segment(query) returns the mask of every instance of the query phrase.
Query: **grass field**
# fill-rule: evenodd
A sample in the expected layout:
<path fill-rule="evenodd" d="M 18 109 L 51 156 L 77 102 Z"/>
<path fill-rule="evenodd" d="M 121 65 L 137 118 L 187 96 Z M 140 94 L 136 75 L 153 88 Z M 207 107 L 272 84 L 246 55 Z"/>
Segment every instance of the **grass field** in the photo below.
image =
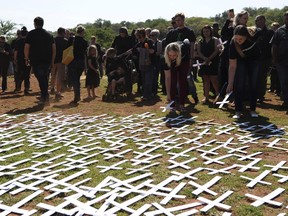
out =
<path fill-rule="evenodd" d="M 33 77 L 31 97 L 11 94 L 1 95 L 0 140 L 0 195 L 2 215 L 17 215 L 35 209 L 34 215 L 84 215 L 131 215 L 141 208 L 146 209 L 144 215 L 164 215 L 235 215 L 240 216 L 253 215 L 284 215 L 288 213 L 288 195 L 287 191 L 288 173 L 286 161 L 288 148 L 287 123 L 287 112 L 279 109 L 281 101 L 275 96 L 267 92 L 265 103 L 258 106 L 259 119 L 251 119 L 247 112 L 242 120 L 236 121 L 230 117 L 235 113 L 230 105 L 222 110 L 210 105 L 187 103 L 187 113 L 168 114 L 159 107 L 165 106 L 165 96 L 161 95 L 153 101 L 141 102 L 138 96 L 130 100 L 123 99 L 113 102 L 102 102 L 100 97 L 90 101 L 83 101 L 77 106 L 69 106 L 69 101 L 73 99 L 72 92 L 65 93 L 63 100 L 58 102 L 51 98 L 49 107 L 36 105 L 37 85 Z M 286 189 L 274 197 L 269 198 L 275 202 L 264 203 L 258 207 L 252 206 L 255 200 L 248 198 L 247 194 L 263 197 L 280 188 Z M 202 201 L 206 199 L 226 204 L 210 207 Z M 197 83 L 198 94 L 201 101 L 202 95 L 202 83 Z M 214 184 L 202 191 L 198 188 L 214 180 Z M 186 209 L 172 211 L 172 207 L 191 205 Z M 105 79 L 97 93 L 100 96 L 104 93 Z M 260 180 L 254 184 L 246 178 L 256 179 Z M 85 89 L 81 89 L 83 99 L 87 94 Z M 12 90 L 12 78 L 9 78 L 9 84 Z M 224 200 L 220 197 L 226 194 L 230 194 Z M 134 181 L 130 180 L 137 176 L 141 178 Z M 280 163 L 279 170 L 273 167 Z M 33 193 L 35 197 L 28 199 Z M 21 203 L 23 199 L 28 202 Z"/>

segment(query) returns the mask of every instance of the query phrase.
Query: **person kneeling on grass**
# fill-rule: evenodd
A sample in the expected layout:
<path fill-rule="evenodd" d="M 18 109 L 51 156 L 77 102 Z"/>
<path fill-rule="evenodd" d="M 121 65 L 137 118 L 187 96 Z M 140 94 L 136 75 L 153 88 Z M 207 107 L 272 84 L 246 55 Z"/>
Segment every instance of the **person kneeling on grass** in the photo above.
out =
<path fill-rule="evenodd" d="M 114 97 L 115 97 L 115 94 L 116 86 L 121 84 L 125 84 L 125 77 L 124 79 L 125 72 L 123 68 L 121 67 L 117 67 L 117 69 L 112 71 L 109 73 L 108 82 L 110 83 L 109 88 L 109 92 L 111 92 L 111 96 Z"/>

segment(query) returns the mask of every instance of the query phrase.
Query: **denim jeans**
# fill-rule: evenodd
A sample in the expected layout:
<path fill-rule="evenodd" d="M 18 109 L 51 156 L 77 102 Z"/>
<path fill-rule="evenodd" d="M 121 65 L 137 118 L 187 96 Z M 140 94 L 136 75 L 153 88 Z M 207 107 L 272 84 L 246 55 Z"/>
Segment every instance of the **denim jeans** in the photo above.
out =
<path fill-rule="evenodd" d="M 235 110 L 238 111 L 242 111 L 243 109 L 243 102 L 245 98 L 246 88 L 246 78 L 248 78 L 248 90 L 250 106 L 251 111 L 255 111 L 256 109 L 257 98 L 258 86 L 258 79 L 259 69 L 260 65 L 258 60 L 237 60 L 237 67 L 234 80 L 234 84 L 235 106 Z"/>
<path fill-rule="evenodd" d="M 49 99 L 48 88 L 49 69 L 50 64 L 44 64 L 42 65 L 34 65 L 32 66 L 34 74 L 38 81 L 41 93 L 41 99 L 43 100 L 47 100 Z"/>
<path fill-rule="evenodd" d="M 70 80 L 73 87 L 74 93 L 74 100 L 80 100 L 80 78 L 83 72 L 85 67 L 85 63 L 84 60 L 76 60 L 74 59 L 68 66 L 68 74 L 69 80 Z"/>

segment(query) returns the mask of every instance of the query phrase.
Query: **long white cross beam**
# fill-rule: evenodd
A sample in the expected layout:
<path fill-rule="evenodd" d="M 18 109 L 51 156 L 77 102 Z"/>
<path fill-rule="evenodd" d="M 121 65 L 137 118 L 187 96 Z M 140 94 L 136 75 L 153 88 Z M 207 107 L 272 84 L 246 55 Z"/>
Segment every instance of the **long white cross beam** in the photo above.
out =
<path fill-rule="evenodd" d="M 120 204 L 123 206 L 129 206 L 147 197 L 148 195 L 148 194 L 152 194 L 157 191 L 159 190 L 159 188 L 165 187 L 165 186 L 173 181 L 175 181 L 175 176 L 170 176 L 165 180 L 161 182 L 155 187 L 152 188 L 147 191 L 147 194 L 142 194 L 139 195 Z M 105 213 L 109 214 L 113 214 L 119 211 L 120 209 L 121 208 L 114 206 L 116 207 L 114 207 L 110 209 Z"/>
<path fill-rule="evenodd" d="M 257 207 L 261 206 L 262 204 L 266 203 L 273 206 L 281 207 L 282 205 L 282 203 L 275 201 L 271 200 L 278 196 L 283 192 L 286 190 L 283 188 L 278 188 L 269 194 L 263 197 L 259 197 L 254 195 L 248 194 L 246 194 L 244 195 L 251 199 L 256 200 L 256 201 L 251 204 L 252 206 Z"/>
<path fill-rule="evenodd" d="M 232 93 L 232 90 L 231 92 L 226 94 L 223 100 L 224 101 L 218 102 L 215 103 L 218 105 L 220 106 L 217 108 L 221 108 L 219 109 L 223 108 L 224 105 L 229 103 L 229 98 Z"/>
<path fill-rule="evenodd" d="M 190 168 L 190 167 L 185 164 L 187 164 L 193 161 L 197 160 L 197 158 L 193 157 L 195 158 L 192 158 L 188 160 L 181 162 L 177 162 L 171 159 L 167 161 L 173 164 L 169 166 L 168 169 L 172 169 L 180 167 L 187 170 L 192 168 Z"/>
<path fill-rule="evenodd" d="M 203 197 L 199 197 L 196 199 L 207 204 L 208 205 L 200 209 L 201 212 L 205 212 L 205 213 L 211 209 L 212 208 L 216 206 L 217 207 L 225 210 L 229 210 L 231 207 L 231 206 L 221 203 L 224 200 L 228 197 L 234 192 L 232 191 L 226 191 L 226 192 L 216 199 L 212 201 Z"/>
<path fill-rule="evenodd" d="M 99 172 L 101 173 L 104 173 L 110 170 L 120 170 L 124 168 L 120 167 L 117 167 L 120 165 L 127 162 L 129 160 L 125 160 L 121 161 L 115 164 L 113 164 L 109 166 L 103 166 L 99 165 L 95 167 L 99 168 L 103 169 Z"/>
<path fill-rule="evenodd" d="M 284 182 L 288 181 L 288 176 L 286 176 L 279 174 L 274 174 L 272 175 L 280 178 L 282 178 L 277 181 L 280 183 L 286 183 Z"/>
<path fill-rule="evenodd" d="M 171 213 L 173 212 L 182 211 L 188 209 L 192 209 L 192 210 L 186 212 L 189 213 L 185 216 L 191 215 L 195 215 L 194 214 L 198 213 L 198 210 L 194 208 L 203 205 L 203 203 L 199 202 L 195 202 L 191 203 L 178 206 L 168 208 L 165 210 Z M 148 212 L 145 213 L 145 216 L 152 216 L 164 214 L 163 213 L 160 209 Z M 184 214 L 184 212 L 182 216 L 186 215 Z"/>
<path fill-rule="evenodd" d="M 216 158 L 210 158 L 206 156 L 201 155 L 202 158 L 208 161 L 204 162 L 205 165 L 210 165 L 208 164 L 216 163 L 222 165 L 223 165 L 226 163 L 221 161 L 220 160 L 231 157 L 234 155 L 232 154 L 226 154 L 228 155 L 224 155 Z"/>
<path fill-rule="evenodd" d="M 192 191 L 192 195 L 193 194 L 197 196 L 201 193 L 204 192 L 205 192 L 214 196 L 218 195 L 217 194 L 217 193 L 209 189 L 212 186 L 218 182 L 221 178 L 220 176 L 215 176 L 215 177 L 205 184 L 204 185 L 200 185 L 193 181 L 189 181 L 188 183 L 197 188 L 196 190 Z"/>
<path fill-rule="evenodd" d="M 9 215 L 10 213 L 14 213 L 22 215 L 31 215 L 37 212 L 37 210 L 28 210 L 20 209 L 20 207 L 24 205 L 39 195 L 44 191 L 41 190 L 37 190 L 39 191 L 36 191 L 32 194 L 26 197 L 22 200 L 18 202 L 12 206 L 11 207 L 0 204 L 0 209 L 4 210 L 5 211 L 1 212 L 1 215 Z"/>
<path fill-rule="evenodd" d="M 242 168 L 237 171 L 240 172 L 245 172 L 245 171 L 250 169 L 254 170 L 258 170 L 261 168 L 259 167 L 253 166 L 262 160 L 261 158 L 255 158 L 253 161 L 246 165 L 236 164 L 234 164 L 238 167 L 240 167 Z"/>
<path fill-rule="evenodd" d="M 264 171 L 259 175 L 256 178 L 252 179 L 254 178 L 250 178 L 245 176 L 240 176 L 240 177 L 251 181 L 246 185 L 246 186 L 250 188 L 252 188 L 258 183 L 264 184 L 267 185 L 271 185 L 271 183 L 264 181 L 261 180 L 264 179 L 270 172 L 270 170 L 266 170 Z"/>
<path fill-rule="evenodd" d="M 284 167 L 283 165 L 288 161 L 282 161 L 278 163 L 278 164 L 274 166 L 265 164 L 264 166 L 267 167 L 273 168 L 271 170 L 272 172 L 276 172 L 280 169 L 286 169 L 287 171 L 288 167 Z"/>
<path fill-rule="evenodd" d="M 126 175 L 130 175 L 138 172 L 149 172 L 149 170 L 146 170 L 154 166 L 156 166 L 160 164 L 160 162 L 157 162 L 153 164 L 150 164 L 146 166 L 139 168 L 132 169 L 134 168 L 129 168 L 127 169 L 132 171 L 127 172 Z"/>

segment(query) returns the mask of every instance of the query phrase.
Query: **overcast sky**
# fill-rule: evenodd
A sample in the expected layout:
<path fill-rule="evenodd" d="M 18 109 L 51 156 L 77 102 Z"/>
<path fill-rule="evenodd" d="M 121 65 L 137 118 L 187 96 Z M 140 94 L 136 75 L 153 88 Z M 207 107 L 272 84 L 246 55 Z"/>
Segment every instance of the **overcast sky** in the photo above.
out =
<path fill-rule="evenodd" d="M 44 18 L 44 28 L 52 31 L 56 31 L 58 27 L 72 28 L 81 23 L 93 22 L 99 18 L 112 21 L 112 23 L 124 21 L 136 22 L 151 19 L 162 18 L 169 20 L 174 15 L 179 12 L 183 12 L 188 17 L 196 16 L 205 17 L 213 17 L 217 14 L 221 13 L 231 8 L 235 9 L 235 13 L 239 12 L 245 7 L 262 7 L 277 8 L 281 9 L 288 4 L 288 0 L 212 0 L 201 1 L 187 0 L 178 0 L 174 1 L 168 0 L 144 0 L 140 1 L 134 0 L 82 0 L 80 1 L 68 0 L 13 0 L 11 1 L 1 1 L 1 8 L 0 19 L 5 21 L 9 20 L 19 25 L 19 29 L 24 24 L 30 31 L 33 27 L 33 20 L 36 16 L 40 16 Z"/>

